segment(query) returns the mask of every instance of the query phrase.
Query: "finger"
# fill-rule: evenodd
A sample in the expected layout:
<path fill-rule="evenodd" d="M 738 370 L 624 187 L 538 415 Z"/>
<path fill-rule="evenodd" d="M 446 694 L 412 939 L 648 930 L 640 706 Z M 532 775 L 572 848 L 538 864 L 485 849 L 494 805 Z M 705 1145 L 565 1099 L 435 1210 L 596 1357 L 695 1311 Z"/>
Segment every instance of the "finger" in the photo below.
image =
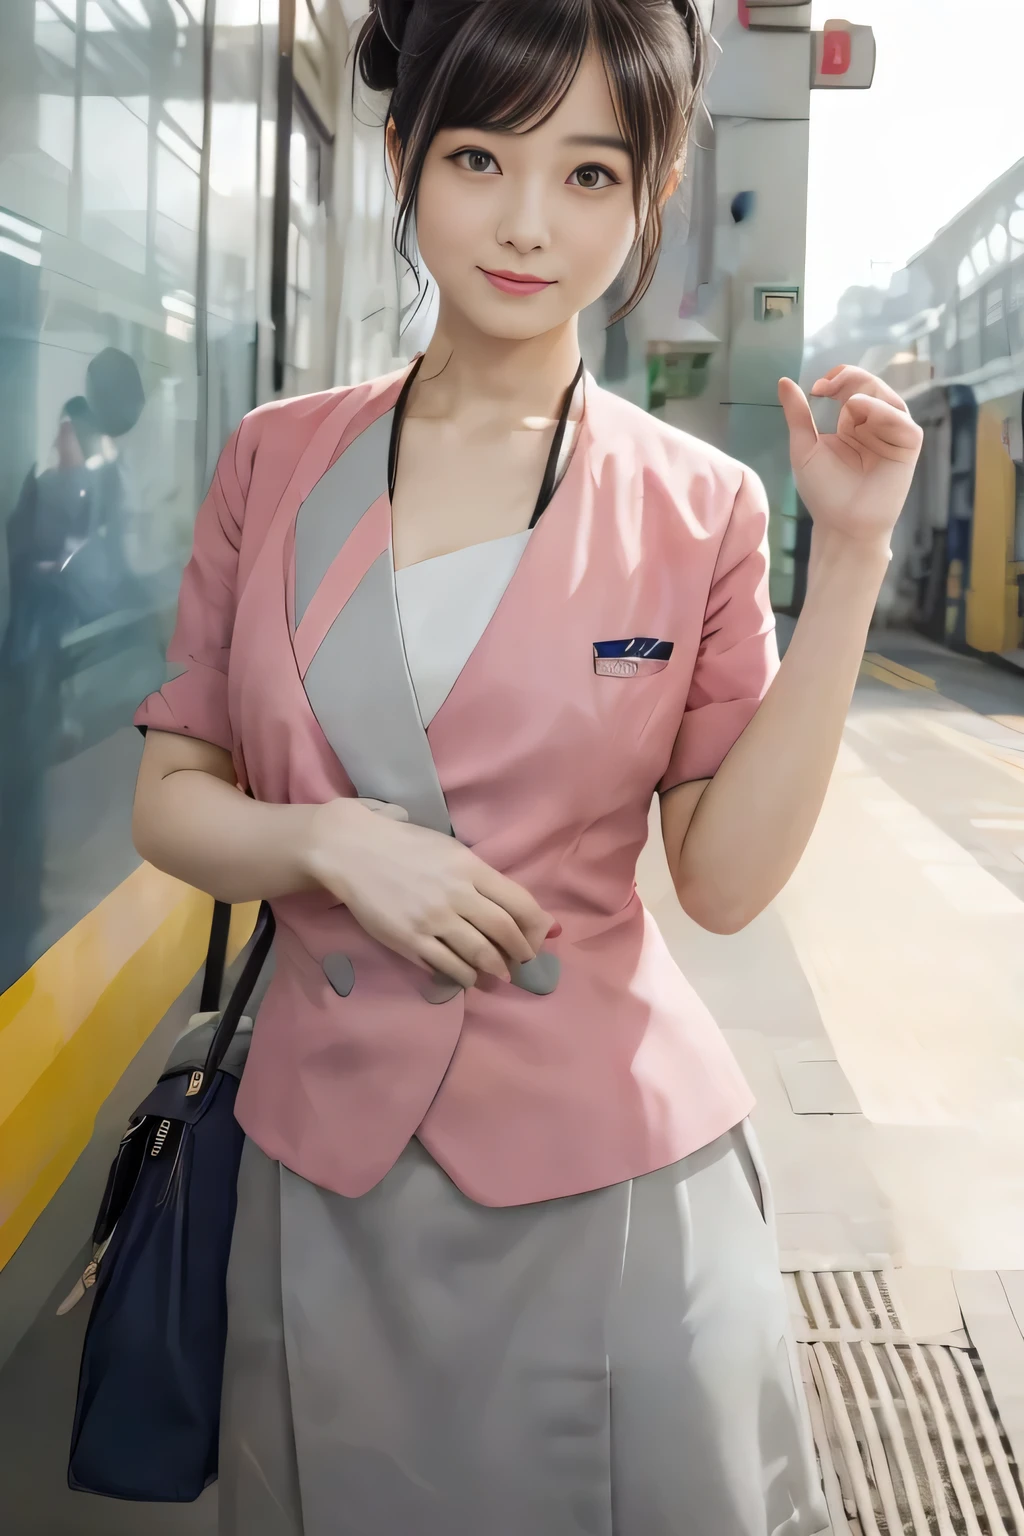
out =
<path fill-rule="evenodd" d="M 369 810 L 398 822 L 408 822 L 409 818 L 408 812 L 401 806 L 368 797 L 359 797 L 359 802 Z"/>
<path fill-rule="evenodd" d="M 811 387 L 811 393 L 820 394 L 827 394 L 832 386 L 844 375 L 853 374 L 860 375 L 865 374 L 865 370 L 853 368 L 849 365 L 837 365 L 820 377 Z"/>
<path fill-rule="evenodd" d="M 473 876 L 473 882 L 478 892 L 504 909 L 512 918 L 531 946 L 534 954 L 538 952 L 552 925 L 552 918 L 522 886 L 495 871 L 480 860 Z"/>
<path fill-rule="evenodd" d="M 843 406 L 836 432 L 841 436 L 854 436 L 858 445 L 873 446 L 880 443 L 885 449 L 896 449 L 902 453 L 917 453 L 924 437 L 921 428 L 904 412 L 896 410 L 889 403 L 864 395 L 855 395 Z"/>
<path fill-rule="evenodd" d="M 465 901 L 457 904 L 458 913 L 489 939 L 503 954 L 520 963 L 526 963 L 535 958 L 536 950 L 514 917 L 503 907 L 474 889 Z"/>
<path fill-rule="evenodd" d="M 790 434 L 791 458 L 794 468 L 799 469 L 809 460 L 817 446 L 818 434 L 809 403 L 803 392 L 795 382 L 787 378 L 779 380 L 779 397 Z"/>
<path fill-rule="evenodd" d="M 477 980 L 476 971 L 438 939 L 425 939 L 417 949 L 417 963 L 423 963 L 427 969 L 434 973 L 449 977 L 467 990 L 473 987 Z"/>
<path fill-rule="evenodd" d="M 909 416 L 909 411 L 901 396 L 886 383 L 865 369 L 849 366 L 843 366 L 817 381 L 812 388 L 812 393 L 835 400 L 838 404 L 844 404 L 855 395 L 861 395 L 883 401 L 898 411 Z"/>
<path fill-rule="evenodd" d="M 437 935 L 437 938 L 460 959 L 477 972 L 485 972 L 507 983 L 511 978 L 507 963 L 498 948 L 470 922 L 460 916 L 454 916 Z"/>

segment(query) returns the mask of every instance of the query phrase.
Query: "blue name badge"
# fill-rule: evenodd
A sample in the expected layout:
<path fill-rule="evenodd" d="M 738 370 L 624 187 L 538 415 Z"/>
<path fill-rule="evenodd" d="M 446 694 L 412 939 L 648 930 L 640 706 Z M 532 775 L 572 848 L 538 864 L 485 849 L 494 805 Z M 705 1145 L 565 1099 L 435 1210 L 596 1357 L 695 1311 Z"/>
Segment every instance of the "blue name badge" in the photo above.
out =
<path fill-rule="evenodd" d="M 630 678 L 662 671 L 667 665 L 674 648 L 673 642 L 650 638 L 636 637 L 631 639 L 594 642 L 594 671 L 598 676 Z"/>

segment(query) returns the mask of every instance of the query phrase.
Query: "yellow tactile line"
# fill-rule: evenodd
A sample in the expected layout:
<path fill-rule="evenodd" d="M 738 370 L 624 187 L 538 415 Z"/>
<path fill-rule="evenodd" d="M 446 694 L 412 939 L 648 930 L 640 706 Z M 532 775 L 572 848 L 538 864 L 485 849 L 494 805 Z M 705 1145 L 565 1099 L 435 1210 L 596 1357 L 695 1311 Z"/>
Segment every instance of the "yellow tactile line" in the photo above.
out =
<path fill-rule="evenodd" d="M 144 864 L 54 945 L 29 971 L 0 997 L 0 1269 L 5 1264 L 48 1203 L 89 1141 L 98 1111 L 140 1047 L 204 962 L 212 905 L 209 898 Z M 257 907 L 245 906 L 234 912 L 229 953 L 233 958 L 251 934 Z"/>
<path fill-rule="evenodd" d="M 1018 780 L 1024 772 L 1024 766 L 1018 757 L 1009 755 L 996 744 L 972 736 L 931 720 L 928 728 L 956 747 L 1009 772 Z M 901 690 L 938 692 L 937 684 L 932 678 L 891 661 L 877 653 L 866 653 L 860 669 L 862 674 Z M 993 716 L 988 718 L 1013 730 L 1024 730 L 1024 718 L 1013 716 Z"/>
<path fill-rule="evenodd" d="M 865 653 L 862 671 L 867 675 L 898 688 L 906 689 L 915 688 L 938 692 L 936 681 L 925 674 L 903 666 L 877 653 Z"/>

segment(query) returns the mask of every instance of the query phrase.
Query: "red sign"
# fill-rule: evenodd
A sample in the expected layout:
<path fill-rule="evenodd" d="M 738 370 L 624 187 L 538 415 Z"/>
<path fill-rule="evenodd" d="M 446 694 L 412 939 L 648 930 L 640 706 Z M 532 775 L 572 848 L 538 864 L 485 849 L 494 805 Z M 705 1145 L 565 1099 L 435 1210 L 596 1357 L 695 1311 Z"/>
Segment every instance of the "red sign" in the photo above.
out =
<path fill-rule="evenodd" d="M 738 12 L 740 24 L 745 28 L 749 29 L 750 23 L 750 14 L 747 0 L 738 0 Z"/>
<path fill-rule="evenodd" d="M 850 33 L 844 29 L 825 29 L 823 40 L 823 50 L 821 68 L 821 75 L 842 76 L 849 72 L 852 60 L 852 41 Z"/>

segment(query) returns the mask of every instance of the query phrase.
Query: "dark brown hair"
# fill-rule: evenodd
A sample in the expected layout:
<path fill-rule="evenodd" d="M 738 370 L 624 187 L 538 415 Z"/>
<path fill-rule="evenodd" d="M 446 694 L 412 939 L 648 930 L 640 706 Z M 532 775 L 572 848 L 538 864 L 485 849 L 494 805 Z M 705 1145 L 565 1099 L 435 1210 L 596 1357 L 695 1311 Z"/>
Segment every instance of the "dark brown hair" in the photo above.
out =
<path fill-rule="evenodd" d="M 390 93 L 390 111 L 403 153 L 396 243 L 401 254 L 411 261 L 409 234 L 423 167 L 434 136 L 447 127 L 513 131 L 542 122 L 556 110 L 592 46 L 604 62 L 620 126 L 631 153 L 639 235 L 632 255 L 637 277 L 620 316 L 634 308 L 649 286 L 655 270 L 662 231 L 660 196 L 674 168 L 681 166 L 706 75 L 709 45 L 694 0 L 376 0 L 357 40 L 357 65 L 362 79 L 373 90 Z"/>

